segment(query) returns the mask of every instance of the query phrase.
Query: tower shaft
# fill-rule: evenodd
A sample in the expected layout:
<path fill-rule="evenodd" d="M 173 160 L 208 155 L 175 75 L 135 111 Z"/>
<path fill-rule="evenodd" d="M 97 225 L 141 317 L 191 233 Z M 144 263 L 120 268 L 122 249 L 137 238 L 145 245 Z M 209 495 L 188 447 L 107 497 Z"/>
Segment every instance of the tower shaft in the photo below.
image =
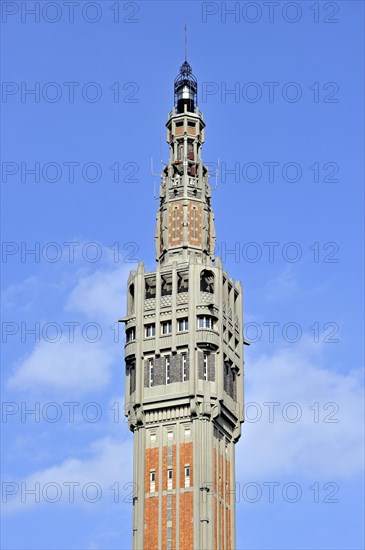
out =
<path fill-rule="evenodd" d="M 167 138 L 170 148 L 169 164 L 163 170 L 155 237 L 157 266 L 155 272 L 146 272 L 142 262 L 129 276 L 126 324 L 126 385 L 125 408 L 130 428 L 134 434 L 134 481 L 136 489 L 133 506 L 133 546 L 134 550 L 172 549 L 231 550 L 235 548 L 235 444 L 241 435 L 240 426 L 243 419 L 243 350 L 242 287 L 224 272 L 220 259 L 214 257 L 215 235 L 208 172 L 201 161 L 201 147 L 204 141 L 204 124 L 202 116 L 196 107 L 197 84 L 186 61 L 175 83 L 175 106 L 167 121 Z"/>

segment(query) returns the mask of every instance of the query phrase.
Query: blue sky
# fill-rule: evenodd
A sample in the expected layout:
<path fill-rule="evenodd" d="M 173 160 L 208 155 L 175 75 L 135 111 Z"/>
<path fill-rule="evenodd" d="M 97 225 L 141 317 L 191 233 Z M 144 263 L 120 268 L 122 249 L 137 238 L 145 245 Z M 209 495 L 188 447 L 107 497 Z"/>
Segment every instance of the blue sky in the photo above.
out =
<path fill-rule="evenodd" d="M 3 549 L 122 549 L 131 547 L 132 438 L 122 416 L 124 388 L 123 335 L 114 322 L 124 314 L 126 278 L 138 259 L 154 270 L 155 177 L 151 176 L 151 157 L 157 175 L 168 155 L 164 125 L 173 101 L 173 80 L 183 59 L 183 26 L 186 19 L 189 33 L 188 56 L 199 83 L 199 103 L 207 125 L 203 158 L 214 170 L 219 158 L 220 174 L 212 179 L 218 250 L 231 277 L 243 281 L 246 336 L 253 344 L 245 350 L 247 420 L 237 450 L 237 549 L 363 549 L 363 287 L 363 46 L 364 6 L 362 2 L 281 2 L 276 7 L 264 2 L 111 2 L 107 1 L 75 4 L 73 15 L 65 2 L 2 2 L 2 105 L 3 125 L 2 170 L 3 310 L 2 329 Z M 33 488 L 39 495 L 25 493 Z"/>

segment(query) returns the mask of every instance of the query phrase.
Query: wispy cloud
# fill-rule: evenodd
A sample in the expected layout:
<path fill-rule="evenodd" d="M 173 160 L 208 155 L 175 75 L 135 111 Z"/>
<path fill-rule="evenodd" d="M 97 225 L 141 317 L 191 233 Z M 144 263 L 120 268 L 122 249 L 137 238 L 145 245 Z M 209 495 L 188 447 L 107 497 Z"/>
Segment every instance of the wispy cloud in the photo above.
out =
<path fill-rule="evenodd" d="M 243 436 L 237 448 L 237 479 L 255 479 L 270 475 L 285 476 L 305 476 L 315 478 L 328 478 L 332 476 L 347 478 L 363 472 L 363 387 L 360 369 L 354 369 L 346 374 L 336 372 L 324 366 L 322 354 L 318 353 L 320 346 L 304 342 L 300 347 L 277 350 L 272 355 L 262 355 L 255 359 L 251 359 L 246 374 L 247 385 L 246 390 L 247 420 L 243 427 Z M 271 406 L 274 415 L 272 423 L 268 415 Z M 289 421 L 298 418 L 296 422 Z"/>
<path fill-rule="evenodd" d="M 105 388 L 111 378 L 111 367 L 118 354 L 118 345 L 108 346 L 98 342 L 92 343 L 79 338 L 73 342 L 65 339 L 52 343 L 42 341 L 36 345 L 30 355 L 19 362 L 15 371 L 7 383 L 9 388 L 19 390 L 36 390 L 41 392 L 45 390 L 54 389 L 82 394 L 92 391 L 96 391 Z"/>
<path fill-rule="evenodd" d="M 103 320 L 105 319 L 114 322 L 124 314 L 125 304 L 125 293 L 124 291 L 130 267 L 123 266 L 113 270 L 100 270 L 95 272 L 90 275 L 80 277 L 77 283 L 70 293 L 66 303 L 66 310 L 81 312 L 90 318 Z"/>
<path fill-rule="evenodd" d="M 133 450 L 132 439 L 123 440 L 115 438 L 106 437 L 92 443 L 87 450 L 86 458 L 69 457 L 59 464 L 38 471 L 19 481 L 14 480 L 15 487 L 19 489 L 13 496 L 9 495 L 11 491 L 15 492 L 14 486 L 9 485 L 10 480 L 6 481 L 4 489 L 7 493 L 6 503 L 3 503 L 3 510 L 7 513 L 13 513 L 26 510 L 46 503 L 58 493 L 60 497 L 56 505 L 67 505 L 89 507 L 94 507 L 98 504 L 104 506 L 108 503 L 130 504 L 133 492 L 138 490 L 133 487 Z M 39 488 L 39 503 L 33 496 L 24 497 L 25 489 L 36 487 L 36 483 Z M 97 495 L 101 497 L 96 499 Z"/>
<path fill-rule="evenodd" d="M 28 355 L 18 360 L 8 381 L 8 387 L 17 390 L 35 391 L 54 390 L 67 391 L 78 395 L 100 390 L 105 388 L 111 379 L 111 371 L 113 363 L 118 357 L 122 358 L 121 344 L 115 336 L 117 318 L 124 314 L 125 288 L 129 267 L 124 265 L 113 269 L 98 271 L 92 274 L 81 275 L 76 284 L 63 299 L 66 311 L 77 315 L 77 328 L 71 330 L 64 324 L 61 338 L 54 342 L 42 339 L 36 344 Z M 91 319 L 96 329 L 91 328 L 85 333 L 80 329 Z M 59 319 L 61 326 L 63 320 Z"/>

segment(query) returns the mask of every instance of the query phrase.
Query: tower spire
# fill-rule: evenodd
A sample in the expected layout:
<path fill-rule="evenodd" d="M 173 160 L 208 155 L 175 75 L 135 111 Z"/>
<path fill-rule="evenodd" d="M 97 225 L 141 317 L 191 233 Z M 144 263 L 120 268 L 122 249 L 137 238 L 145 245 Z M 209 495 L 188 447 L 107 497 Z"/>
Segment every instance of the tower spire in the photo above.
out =
<path fill-rule="evenodd" d="M 192 72 L 190 64 L 185 59 L 174 82 L 175 106 L 169 116 L 167 123 L 167 141 L 170 147 L 169 161 L 163 170 L 160 189 L 160 203 L 158 211 L 155 236 L 156 258 L 160 265 L 164 266 L 174 261 L 188 262 L 191 255 L 197 255 L 204 263 L 211 264 L 214 260 L 215 238 L 214 217 L 211 205 L 211 192 L 207 167 L 203 163 L 201 151 L 204 140 L 204 131 L 205 125 L 202 114 L 197 107 L 197 81 Z"/>

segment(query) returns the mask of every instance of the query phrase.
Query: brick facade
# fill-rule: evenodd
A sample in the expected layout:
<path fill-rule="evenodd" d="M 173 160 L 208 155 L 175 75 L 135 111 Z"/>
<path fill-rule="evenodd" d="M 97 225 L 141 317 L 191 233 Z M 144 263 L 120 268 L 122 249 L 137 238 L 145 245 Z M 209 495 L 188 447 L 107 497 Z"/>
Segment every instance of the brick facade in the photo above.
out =
<path fill-rule="evenodd" d="M 202 242 L 202 206 L 200 202 L 196 201 L 190 200 L 188 206 L 188 241 L 190 245 L 195 246 L 201 246 Z"/>
<path fill-rule="evenodd" d="M 159 477 L 159 451 L 156 447 L 151 449 L 146 449 L 145 458 L 145 492 L 146 490 L 144 513 L 144 531 L 145 547 L 152 550 L 158 550 L 158 492 L 152 494 L 149 492 L 150 486 L 150 474 L 151 470 L 155 470 L 155 482 L 156 490 L 158 487 Z"/>
<path fill-rule="evenodd" d="M 168 213 L 169 225 L 168 234 L 169 244 L 171 247 L 182 245 L 183 241 L 183 201 L 175 201 L 169 205 L 169 215 Z"/>
<path fill-rule="evenodd" d="M 193 492 L 186 492 L 180 495 L 180 507 L 181 511 L 180 518 L 180 527 L 179 540 L 180 550 L 194 550 L 193 541 L 194 524 L 193 503 Z"/>

